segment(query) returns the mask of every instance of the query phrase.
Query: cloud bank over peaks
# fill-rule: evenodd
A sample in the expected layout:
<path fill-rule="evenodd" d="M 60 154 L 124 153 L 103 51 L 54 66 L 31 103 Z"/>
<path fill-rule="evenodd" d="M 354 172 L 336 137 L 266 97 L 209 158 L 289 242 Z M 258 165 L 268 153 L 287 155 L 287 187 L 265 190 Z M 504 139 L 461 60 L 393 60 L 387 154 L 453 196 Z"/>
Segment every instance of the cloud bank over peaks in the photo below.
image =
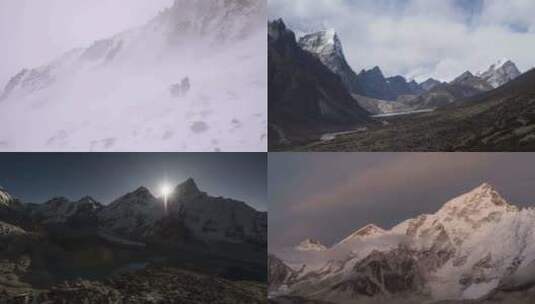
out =
<path fill-rule="evenodd" d="M 347 1 L 341 0 L 312 2 L 304 0 L 289 1 L 279 0 L 268 0 L 269 14 L 270 19 L 282 17 L 288 25 L 298 33 L 328 28 L 335 28 L 341 38 L 349 62 L 355 71 L 379 65 L 386 75 L 395 75 L 400 74 L 408 78 L 422 81 L 430 77 L 445 81 L 449 81 L 468 69 L 475 72 L 485 70 L 493 63 L 503 57 L 507 57 L 514 61 L 523 72 L 535 66 L 535 58 L 529 53 L 535 46 L 535 22 L 528 13 L 535 10 L 535 2 L 522 0 L 509 1 L 487 0 L 468 1 L 464 0 L 432 1 L 415 0 Z"/>

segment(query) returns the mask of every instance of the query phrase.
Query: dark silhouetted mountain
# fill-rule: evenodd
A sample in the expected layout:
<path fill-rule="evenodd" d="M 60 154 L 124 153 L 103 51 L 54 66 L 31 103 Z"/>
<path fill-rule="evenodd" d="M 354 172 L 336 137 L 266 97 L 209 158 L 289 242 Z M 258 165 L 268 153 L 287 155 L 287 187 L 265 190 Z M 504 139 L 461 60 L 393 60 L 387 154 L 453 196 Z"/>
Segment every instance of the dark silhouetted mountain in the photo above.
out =
<path fill-rule="evenodd" d="M 361 94 L 362 90 L 358 80 L 357 75 L 348 64 L 344 54 L 342 44 L 337 34 L 334 30 L 331 29 L 314 33 L 308 34 L 300 38 L 298 43 L 301 48 L 309 52 L 315 56 L 333 72 L 339 76 L 347 89 L 353 94 Z"/>
<path fill-rule="evenodd" d="M 369 122 L 369 113 L 360 107 L 348 92 L 340 78 L 335 74 L 313 55 L 299 47 L 293 32 L 287 28 L 281 19 L 268 23 L 268 77 L 270 145 L 274 145 L 294 140 L 294 138 L 304 138 L 311 134 L 317 134 L 329 129 L 347 127 Z"/>
<path fill-rule="evenodd" d="M 362 90 L 362 95 L 384 100 L 396 100 L 399 96 L 406 95 L 414 95 L 418 94 L 422 91 L 415 81 L 407 82 L 405 78 L 401 76 L 397 76 L 385 78 L 380 68 L 377 66 L 370 70 L 362 70 L 358 75 L 358 80 Z"/>

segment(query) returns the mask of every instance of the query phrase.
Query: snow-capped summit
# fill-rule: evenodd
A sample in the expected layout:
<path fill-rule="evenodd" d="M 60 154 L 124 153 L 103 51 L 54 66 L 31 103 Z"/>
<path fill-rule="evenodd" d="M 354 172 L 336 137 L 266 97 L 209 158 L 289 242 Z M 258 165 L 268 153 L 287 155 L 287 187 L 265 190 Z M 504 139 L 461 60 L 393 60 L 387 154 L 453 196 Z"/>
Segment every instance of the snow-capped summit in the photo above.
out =
<path fill-rule="evenodd" d="M 329 29 L 305 35 L 299 39 L 299 44 L 303 49 L 319 56 L 322 61 L 329 62 L 333 64 L 340 64 L 335 62 L 336 60 L 340 60 L 344 59 L 344 57 L 342 45 L 335 30 L 333 29 Z"/>
<path fill-rule="evenodd" d="M 0 185 L 0 206 L 9 206 L 13 199 L 9 193 L 3 188 Z"/>
<path fill-rule="evenodd" d="M 384 234 L 386 231 L 382 228 L 374 224 L 369 224 L 365 226 L 361 228 L 360 228 L 338 243 L 338 245 L 340 245 L 352 240 L 359 239 L 364 240 L 362 239 L 367 239 L 376 237 Z"/>
<path fill-rule="evenodd" d="M 327 247 L 323 245 L 320 241 L 307 238 L 295 247 L 296 250 L 301 251 L 323 251 L 327 249 Z"/>
<path fill-rule="evenodd" d="M 466 219 L 470 218 L 473 221 L 487 217 L 490 213 L 499 212 L 510 212 L 519 210 L 516 206 L 510 205 L 489 183 L 484 183 L 471 191 L 447 202 L 436 214 L 451 217 L 456 217 Z"/>
<path fill-rule="evenodd" d="M 99 214 L 99 219 L 103 227 L 111 231 L 127 236 L 135 236 L 138 238 L 143 237 L 147 229 L 165 215 L 165 211 L 163 202 L 155 197 L 146 187 L 141 186 L 134 191 L 126 194 L 115 200 L 103 209 Z"/>
<path fill-rule="evenodd" d="M 391 229 L 380 239 L 369 238 L 345 244 L 351 250 L 349 256 L 342 248 L 329 250 L 331 254 L 317 256 L 312 259 L 305 255 L 286 255 L 282 251 L 280 265 L 289 267 L 283 269 L 288 272 L 276 286 L 269 286 L 278 294 L 289 294 L 317 300 L 331 300 L 335 298 L 341 302 L 350 302 L 361 298 L 370 299 L 370 303 L 396 303 L 397 295 L 401 294 L 415 300 L 406 303 L 432 303 L 448 300 L 479 299 L 496 291 L 532 288 L 535 281 L 535 232 L 535 208 L 520 209 L 509 203 L 487 182 L 449 201 L 434 214 L 424 214 L 405 221 Z M 381 230 L 373 224 L 358 230 L 355 234 L 372 235 Z"/>
<path fill-rule="evenodd" d="M 174 193 L 175 198 L 179 200 L 185 200 L 195 198 L 203 194 L 199 189 L 194 179 L 189 177 L 186 181 L 176 186 Z"/>
<path fill-rule="evenodd" d="M 40 219 L 45 223 L 65 223 L 72 219 L 84 216 L 95 217 L 97 213 L 103 206 L 92 198 L 87 196 L 77 201 L 71 201 L 64 197 L 56 197 L 36 207 L 32 212 L 32 214 Z"/>
<path fill-rule="evenodd" d="M 329 29 L 305 35 L 299 39 L 298 44 L 302 49 L 312 54 L 334 73 L 338 75 L 347 89 L 351 92 L 357 93 L 360 89 L 356 74 L 349 65 L 345 57 L 341 41 L 336 33 L 333 29 Z"/>
<path fill-rule="evenodd" d="M 517 67 L 514 62 L 504 57 L 494 64 L 491 65 L 487 71 L 481 72 L 477 75 L 486 81 L 495 88 L 499 87 L 503 85 L 521 75 L 521 73 Z"/>

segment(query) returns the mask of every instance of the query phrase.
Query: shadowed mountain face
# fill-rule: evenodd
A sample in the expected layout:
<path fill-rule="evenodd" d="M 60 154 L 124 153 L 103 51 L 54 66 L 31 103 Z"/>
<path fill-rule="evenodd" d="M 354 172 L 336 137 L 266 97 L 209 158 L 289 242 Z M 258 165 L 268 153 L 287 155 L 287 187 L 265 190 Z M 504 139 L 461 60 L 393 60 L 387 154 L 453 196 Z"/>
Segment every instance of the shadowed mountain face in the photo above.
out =
<path fill-rule="evenodd" d="M 447 202 L 433 214 L 424 214 L 402 222 L 389 230 L 384 230 L 374 225 L 369 225 L 359 229 L 334 246 L 320 250 L 301 250 L 297 247 L 284 249 L 271 253 L 268 259 L 270 295 L 276 303 L 300 303 L 297 299 L 330 303 L 350 303 L 361 302 L 370 304 L 413 303 L 531 303 L 532 297 L 522 299 L 522 295 L 533 296 L 535 288 L 535 249 L 534 245 L 535 209 L 531 208 L 521 209 L 508 202 L 490 185 L 486 183 Z"/>
<path fill-rule="evenodd" d="M 295 137 L 321 133 L 322 130 L 334 129 L 346 126 L 352 126 L 369 122 L 368 117 L 369 113 L 362 109 L 355 100 L 351 97 L 340 78 L 325 66 L 314 56 L 300 47 L 296 41 L 295 34 L 286 27 L 282 20 L 278 20 L 268 23 L 268 77 L 270 144 L 293 141 Z"/>
<path fill-rule="evenodd" d="M 265 301 L 262 284 L 265 280 L 265 268 L 267 241 L 267 213 L 257 211 L 243 202 L 225 198 L 213 197 L 200 190 L 193 179 L 188 179 L 168 195 L 167 207 L 163 199 L 156 197 L 144 186 L 120 197 L 108 205 L 102 205 L 88 196 L 74 202 L 62 197 L 52 199 L 42 204 L 26 204 L 16 200 L 5 190 L 0 190 L 0 265 L 3 271 L 0 275 L 0 294 L 16 303 L 33 300 L 44 301 L 48 300 L 99 303 L 105 300 L 139 300 L 148 297 L 152 290 L 158 290 L 157 303 L 172 303 L 188 292 L 199 292 L 187 282 L 191 280 L 201 282 L 210 292 L 199 294 L 195 301 L 184 303 L 208 303 L 210 297 L 220 298 L 223 303 L 236 303 L 248 298 L 251 304 Z M 152 289 L 138 288 L 150 280 L 154 285 Z M 233 283 L 238 280 L 255 281 L 260 283 Z M 33 294 L 34 287 L 42 289 L 41 293 Z M 205 275 L 221 277 L 215 280 Z M 102 281 L 110 276 L 112 281 Z M 76 281 L 77 277 L 88 281 Z"/>
<path fill-rule="evenodd" d="M 364 70 L 357 75 L 348 64 L 343 51 L 342 43 L 335 31 L 331 29 L 305 35 L 299 39 L 299 46 L 304 50 L 312 54 L 317 58 L 334 73 L 340 77 L 346 88 L 350 93 L 383 100 L 388 100 L 392 101 L 403 95 L 417 95 L 423 91 L 415 81 L 407 82 L 405 78 L 400 76 L 385 78 L 379 67 L 376 67 L 368 71 Z"/>

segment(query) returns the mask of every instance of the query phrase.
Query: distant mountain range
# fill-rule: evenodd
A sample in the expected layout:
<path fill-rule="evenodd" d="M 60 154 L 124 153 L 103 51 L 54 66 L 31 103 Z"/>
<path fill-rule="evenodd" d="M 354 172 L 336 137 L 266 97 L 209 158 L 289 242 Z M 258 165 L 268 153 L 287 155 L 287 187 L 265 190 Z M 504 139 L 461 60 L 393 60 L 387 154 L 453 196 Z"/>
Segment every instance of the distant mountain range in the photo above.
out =
<path fill-rule="evenodd" d="M 38 223 L 42 225 L 65 225 L 65 227 L 84 227 L 119 238 L 142 242 L 161 240 L 173 241 L 178 245 L 192 241 L 209 242 L 247 243 L 259 246 L 265 246 L 267 237 L 267 213 L 257 211 L 243 202 L 230 199 L 212 197 L 200 191 L 192 178 L 177 186 L 169 197 L 166 212 L 162 198 L 156 198 L 147 188 L 142 187 L 119 198 L 108 205 L 103 205 L 88 196 L 74 202 L 62 197 L 52 199 L 42 204 L 26 204 L 12 198 L 6 190 L 0 190 L 0 214 L 19 214 L 15 221 L 13 217 L 0 217 L 0 221 L 15 225 L 20 224 L 20 218 L 26 218 L 25 223 Z M 169 234 L 166 230 L 174 232 Z"/>
<path fill-rule="evenodd" d="M 450 82 L 442 82 L 432 78 L 420 83 L 409 81 L 401 76 L 386 77 L 378 66 L 355 74 L 345 56 L 342 41 L 334 30 L 325 30 L 304 35 L 295 42 L 295 36 L 291 30 L 287 29 L 282 19 L 268 23 L 270 28 L 276 25 L 285 29 L 289 43 L 283 47 L 279 39 L 273 39 L 272 30 L 268 34 L 269 78 L 268 85 L 269 95 L 268 99 L 270 132 L 269 133 L 270 150 L 285 150 L 292 146 L 301 149 L 339 151 L 353 150 L 362 151 L 377 150 L 402 151 L 390 145 L 398 137 L 420 137 L 423 132 L 434 132 L 451 136 L 440 127 L 420 129 L 417 136 L 414 132 L 398 134 L 399 128 L 390 124 L 395 121 L 410 122 L 416 128 L 422 116 L 440 116 L 433 124 L 448 121 L 450 117 L 469 123 L 466 114 L 476 114 L 477 111 L 468 111 L 464 106 L 473 104 L 470 100 L 485 96 L 492 96 L 493 92 L 497 91 L 516 81 L 522 74 L 511 60 L 503 59 L 492 65 L 485 71 L 474 73 L 466 71 Z M 395 146 L 403 145 L 412 150 L 445 149 L 440 147 L 428 148 L 413 142 L 402 141 Z M 338 138 L 359 138 L 359 142 L 353 145 L 347 141 L 340 145 Z M 455 143 L 451 149 L 469 149 L 465 143 Z M 458 129 L 454 132 L 471 133 L 471 129 Z M 444 139 L 442 145 L 451 144 L 451 139 Z M 419 112 L 435 112 L 431 114 L 414 115 Z M 402 120 L 399 114 L 410 115 Z M 379 138 L 388 137 L 388 143 Z M 433 136 L 431 141 L 442 140 Z M 311 109 L 315 109 L 316 114 L 312 115 Z M 357 108 L 359 115 L 354 115 Z M 293 50 L 287 53 L 282 50 Z"/>
<path fill-rule="evenodd" d="M 111 204 L 103 205 L 88 196 L 76 201 L 61 197 L 39 204 L 21 202 L 4 189 L 0 191 L 0 298 L 8 303 L 43 303 L 47 301 L 77 303 L 104 303 L 109 301 L 143 303 L 156 292 L 161 303 L 170 303 L 187 298 L 186 294 L 194 292 L 197 303 L 221 302 L 230 304 L 246 299 L 252 303 L 263 303 L 265 299 L 265 266 L 267 246 L 267 213 L 257 211 L 245 203 L 237 200 L 211 196 L 200 190 L 192 178 L 177 186 L 168 197 L 166 207 L 162 199 L 154 196 L 146 187 L 141 187 L 114 200 Z M 193 285 L 196 281 L 201 283 L 203 288 Z"/>
<path fill-rule="evenodd" d="M 535 232 L 535 210 L 531 208 L 523 209 L 509 203 L 489 184 L 484 184 L 445 203 L 442 208 L 433 214 L 424 214 L 405 221 L 387 230 L 374 225 L 365 226 L 330 248 L 309 240 L 304 241 L 307 245 L 271 253 L 269 257 L 269 291 L 274 303 L 328 303 L 352 303 L 360 301 L 370 303 L 530 303 L 535 295 Z"/>

